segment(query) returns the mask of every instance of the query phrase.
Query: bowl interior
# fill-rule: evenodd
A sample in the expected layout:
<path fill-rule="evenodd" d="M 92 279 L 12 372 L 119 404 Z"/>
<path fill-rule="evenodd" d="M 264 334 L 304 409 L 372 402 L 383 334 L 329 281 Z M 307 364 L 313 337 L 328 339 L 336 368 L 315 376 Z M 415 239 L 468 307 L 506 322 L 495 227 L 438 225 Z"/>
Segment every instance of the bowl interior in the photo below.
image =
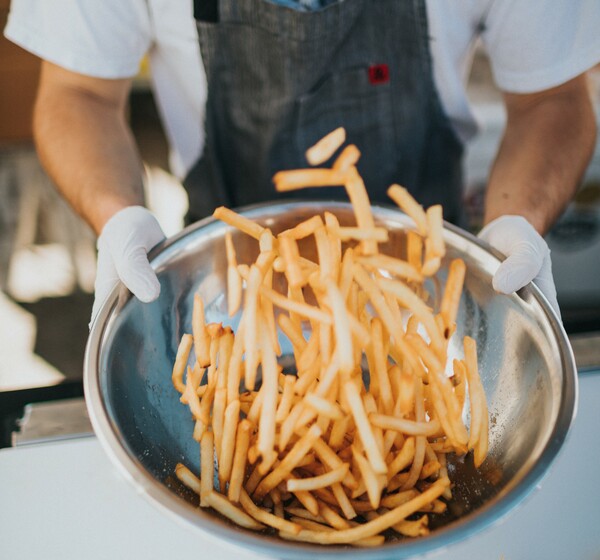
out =
<path fill-rule="evenodd" d="M 181 334 L 191 331 L 191 312 L 194 293 L 199 290 L 205 303 L 207 319 L 236 327 L 240 317 L 228 317 L 226 301 L 226 265 L 223 235 L 228 226 L 210 220 L 187 230 L 156 253 L 153 260 L 161 285 L 161 295 L 153 304 L 143 304 L 133 297 L 106 305 L 97 324 L 97 345 L 88 352 L 87 382 L 97 392 L 98 402 L 91 402 L 92 418 L 102 417 L 101 438 L 120 453 L 118 462 L 167 509 L 225 538 L 232 538 L 265 551 L 270 548 L 280 557 L 302 557 L 311 546 L 281 541 L 276 535 L 255 535 L 233 526 L 207 511 L 194 509 L 195 499 L 173 479 L 175 463 L 182 462 L 197 472 L 200 466 L 199 445 L 192 439 L 193 423 L 187 407 L 181 404 L 171 382 L 171 371 Z M 534 288 L 527 288 L 512 296 L 496 295 L 491 286 L 491 278 L 500 261 L 469 236 L 452 227 L 444 229 L 447 252 L 438 281 L 428 283 L 432 305 L 445 282 L 448 263 L 455 257 L 464 258 L 468 270 L 459 310 L 457 331 L 452 338 L 450 356 L 462 356 L 462 340 L 465 334 L 477 339 L 479 367 L 490 411 L 490 453 L 483 466 L 476 472 L 470 455 L 452 461 L 449 468 L 455 487 L 447 513 L 432 520 L 439 528 L 426 538 L 388 543 L 382 548 L 395 555 L 423 551 L 465 536 L 496 519 L 523 497 L 541 476 L 556 453 L 568 429 L 575 400 L 575 371 L 564 334 Z M 287 203 L 249 209 L 247 214 L 278 233 L 323 210 L 334 211 L 342 223 L 354 224 L 351 208 L 343 203 Z M 405 249 L 405 230 L 412 223 L 400 212 L 379 207 L 375 210 L 376 220 L 391 231 L 390 241 L 381 251 L 402 257 Z M 251 262 L 257 255 L 257 242 L 238 232 L 232 232 L 239 262 Z M 281 337 L 283 360 L 289 359 L 291 348 L 286 338 Z M 346 553 L 362 555 L 365 551 L 345 549 Z"/>

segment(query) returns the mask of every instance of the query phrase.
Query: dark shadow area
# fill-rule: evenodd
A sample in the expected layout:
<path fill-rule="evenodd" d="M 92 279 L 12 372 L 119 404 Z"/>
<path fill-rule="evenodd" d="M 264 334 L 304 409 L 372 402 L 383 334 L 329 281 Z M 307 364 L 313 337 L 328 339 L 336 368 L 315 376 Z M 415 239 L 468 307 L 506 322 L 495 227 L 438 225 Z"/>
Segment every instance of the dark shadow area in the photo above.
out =
<path fill-rule="evenodd" d="M 16 303 L 35 316 L 37 328 L 34 352 L 66 376 L 67 380 L 82 380 L 84 353 L 88 335 L 88 324 L 90 319 L 94 295 L 81 292 L 76 292 L 67 296 L 42 299 L 34 303 Z"/>
<path fill-rule="evenodd" d="M 130 96 L 129 115 L 129 121 L 143 161 L 148 165 L 168 169 L 168 146 L 159 116 L 152 92 L 148 90 L 139 89 L 132 92 Z"/>
<path fill-rule="evenodd" d="M 567 333 L 572 334 L 595 332 L 600 331 L 600 308 L 594 306 L 578 308 L 561 306 L 561 312 L 564 326 Z M 560 297 L 559 302 L 560 305 Z"/>

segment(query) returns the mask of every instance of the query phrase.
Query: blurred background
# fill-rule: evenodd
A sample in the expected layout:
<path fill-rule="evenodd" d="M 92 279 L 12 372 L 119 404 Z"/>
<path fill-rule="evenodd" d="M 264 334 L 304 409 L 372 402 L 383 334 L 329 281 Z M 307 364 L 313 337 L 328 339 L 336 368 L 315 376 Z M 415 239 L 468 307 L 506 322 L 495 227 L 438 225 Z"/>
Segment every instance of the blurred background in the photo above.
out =
<path fill-rule="evenodd" d="M 0 413 L 0 448 L 22 413 L 22 403 L 81 395 L 82 364 L 92 304 L 95 269 L 95 238 L 91 230 L 70 209 L 56 192 L 39 164 L 32 141 L 32 111 L 38 79 L 39 60 L 2 37 L 0 41 L 0 227 Z M 600 331 L 600 163 L 600 150 L 597 145 L 595 155 L 576 199 L 547 237 L 552 252 L 554 272 L 565 325 L 570 335 Z M 187 205 L 186 192 L 168 172 L 167 146 L 150 89 L 147 68 L 143 64 L 130 97 L 129 117 L 147 172 L 147 197 L 150 208 L 155 211 L 167 236 L 181 229 Z M 482 130 L 478 138 L 469 146 L 466 161 L 466 202 L 473 232 L 480 227 L 484 187 L 505 121 L 500 94 L 493 85 L 490 68 L 483 52 L 477 50 L 469 82 L 469 94 Z M 598 67 L 591 75 L 590 83 L 596 106 L 600 109 L 600 71 Z M 5 27 L 9 1 L 0 0 L 0 29 Z"/>

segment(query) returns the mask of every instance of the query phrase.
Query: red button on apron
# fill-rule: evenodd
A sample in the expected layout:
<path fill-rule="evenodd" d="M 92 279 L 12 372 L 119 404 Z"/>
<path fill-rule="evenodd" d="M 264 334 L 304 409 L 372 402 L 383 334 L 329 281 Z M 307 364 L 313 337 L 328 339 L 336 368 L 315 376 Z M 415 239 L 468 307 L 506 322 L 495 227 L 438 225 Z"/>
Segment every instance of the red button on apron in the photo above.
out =
<path fill-rule="evenodd" d="M 380 84 L 387 83 L 389 80 L 389 68 L 387 64 L 376 64 L 378 65 L 373 65 L 368 68 L 369 79 L 370 83 L 375 85 Z"/>

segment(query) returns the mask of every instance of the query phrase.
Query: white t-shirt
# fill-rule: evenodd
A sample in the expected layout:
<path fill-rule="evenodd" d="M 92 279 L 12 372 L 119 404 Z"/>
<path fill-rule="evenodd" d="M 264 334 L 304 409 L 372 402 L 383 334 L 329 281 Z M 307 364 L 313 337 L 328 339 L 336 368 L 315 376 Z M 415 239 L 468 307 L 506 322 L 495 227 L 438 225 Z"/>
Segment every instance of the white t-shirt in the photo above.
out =
<path fill-rule="evenodd" d="M 33 53 L 65 68 L 87 75 L 105 78 L 121 78 L 135 76 L 144 53 L 149 55 L 153 86 L 171 148 L 171 170 L 181 178 L 200 155 L 202 147 L 206 80 L 201 60 L 190 0 L 51 0 L 13 0 L 5 33 L 6 37 Z M 490 58 L 495 81 L 502 90 L 517 93 L 533 92 L 559 85 L 583 72 L 600 61 L 600 0 L 427 0 L 427 7 L 434 77 L 444 107 L 460 137 L 466 141 L 476 132 L 476 123 L 470 109 L 466 93 L 466 83 L 472 59 L 475 40 L 481 38 Z"/>

